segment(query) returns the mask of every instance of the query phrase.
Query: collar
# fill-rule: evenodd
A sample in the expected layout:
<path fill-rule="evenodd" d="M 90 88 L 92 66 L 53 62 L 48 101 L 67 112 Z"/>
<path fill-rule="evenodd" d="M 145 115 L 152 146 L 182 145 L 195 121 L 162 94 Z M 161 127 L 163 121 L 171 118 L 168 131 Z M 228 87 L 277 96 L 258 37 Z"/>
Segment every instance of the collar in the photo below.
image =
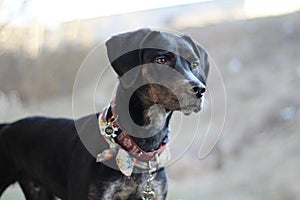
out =
<path fill-rule="evenodd" d="M 138 146 L 132 138 L 126 131 L 121 129 L 116 121 L 118 116 L 115 110 L 115 98 L 108 106 L 103 109 L 98 118 L 100 132 L 104 139 L 108 144 L 110 148 L 105 150 L 97 156 L 97 162 L 103 162 L 112 158 L 116 156 L 116 162 L 120 170 L 124 175 L 129 176 L 132 174 L 134 166 L 143 170 L 156 171 L 159 169 L 164 167 L 170 159 L 170 154 L 166 144 L 161 144 L 159 148 L 151 152 L 146 152 Z"/>

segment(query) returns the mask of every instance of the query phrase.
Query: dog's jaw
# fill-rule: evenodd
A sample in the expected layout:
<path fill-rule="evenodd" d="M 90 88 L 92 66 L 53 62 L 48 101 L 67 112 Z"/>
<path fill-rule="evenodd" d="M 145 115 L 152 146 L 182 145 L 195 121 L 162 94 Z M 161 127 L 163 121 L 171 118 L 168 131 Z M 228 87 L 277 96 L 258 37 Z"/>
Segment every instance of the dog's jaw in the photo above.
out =
<path fill-rule="evenodd" d="M 183 101 L 182 105 L 181 103 L 181 108 L 180 110 L 183 114 L 188 116 L 189 115 L 194 112 L 194 113 L 198 113 L 199 112 L 203 109 L 204 103 L 204 96 L 203 96 L 200 98 L 195 100 L 194 102 L 190 103 L 186 103 Z"/>
<path fill-rule="evenodd" d="M 150 122 L 146 127 L 155 131 L 158 132 L 163 129 L 167 116 L 168 116 L 166 110 L 163 105 L 158 104 L 154 104 L 145 112 L 147 112 L 146 116 L 148 117 Z"/>

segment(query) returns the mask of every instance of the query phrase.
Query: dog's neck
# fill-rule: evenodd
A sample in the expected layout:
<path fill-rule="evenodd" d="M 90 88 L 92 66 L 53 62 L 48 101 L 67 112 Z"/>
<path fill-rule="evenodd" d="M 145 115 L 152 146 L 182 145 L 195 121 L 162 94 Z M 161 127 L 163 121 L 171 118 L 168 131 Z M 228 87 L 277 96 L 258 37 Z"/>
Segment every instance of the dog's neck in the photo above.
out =
<path fill-rule="evenodd" d="M 129 112 L 133 122 L 137 125 L 144 127 L 149 130 L 150 136 L 141 135 L 139 138 L 135 132 L 132 137 L 134 140 L 144 151 L 149 152 L 159 148 L 163 143 L 167 143 L 169 138 L 169 125 L 170 119 L 172 115 L 172 112 L 166 112 L 164 107 L 151 101 L 146 101 L 137 94 L 134 93 L 131 97 L 129 105 Z M 124 91 L 118 93 L 120 99 L 127 98 L 126 90 L 122 90 Z"/>

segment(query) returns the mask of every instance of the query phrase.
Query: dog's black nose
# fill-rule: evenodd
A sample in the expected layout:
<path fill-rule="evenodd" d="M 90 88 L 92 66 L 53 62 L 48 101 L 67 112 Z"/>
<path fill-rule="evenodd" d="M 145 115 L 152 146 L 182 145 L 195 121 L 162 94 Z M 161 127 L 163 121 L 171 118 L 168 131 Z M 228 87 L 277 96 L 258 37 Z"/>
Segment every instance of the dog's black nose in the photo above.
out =
<path fill-rule="evenodd" d="M 197 86 L 193 86 L 191 89 L 191 92 L 196 95 L 197 98 L 201 98 L 205 92 L 206 90 L 205 86 L 201 87 Z"/>

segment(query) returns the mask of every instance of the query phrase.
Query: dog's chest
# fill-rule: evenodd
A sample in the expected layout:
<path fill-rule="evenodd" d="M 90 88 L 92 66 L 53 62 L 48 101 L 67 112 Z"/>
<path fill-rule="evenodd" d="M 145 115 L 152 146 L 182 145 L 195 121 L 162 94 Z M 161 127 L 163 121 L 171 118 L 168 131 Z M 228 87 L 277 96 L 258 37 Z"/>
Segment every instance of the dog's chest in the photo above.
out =
<path fill-rule="evenodd" d="M 116 199 L 125 200 L 129 198 L 131 195 L 136 196 L 138 195 L 140 190 L 142 189 L 140 185 L 136 182 L 132 180 L 116 180 L 116 181 L 109 183 L 107 187 L 104 192 L 104 198 L 102 199 Z"/>
<path fill-rule="evenodd" d="M 102 192 L 102 194 L 99 194 L 95 185 L 91 185 L 89 195 L 89 200 L 122 200 L 127 200 L 131 199 L 142 200 L 142 194 L 145 187 L 146 182 L 146 178 L 142 177 L 141 178 L 142 180 L 137 181 L 130 179 L 122 179 L 116 180 L 112 182 L 107 183 Z M 152 185 L 153 190 L 155 191 L 156 197 L 157 200 L 164 199 L 163 196 L 162 185 L 159 181 L 153 180 Z"/>

